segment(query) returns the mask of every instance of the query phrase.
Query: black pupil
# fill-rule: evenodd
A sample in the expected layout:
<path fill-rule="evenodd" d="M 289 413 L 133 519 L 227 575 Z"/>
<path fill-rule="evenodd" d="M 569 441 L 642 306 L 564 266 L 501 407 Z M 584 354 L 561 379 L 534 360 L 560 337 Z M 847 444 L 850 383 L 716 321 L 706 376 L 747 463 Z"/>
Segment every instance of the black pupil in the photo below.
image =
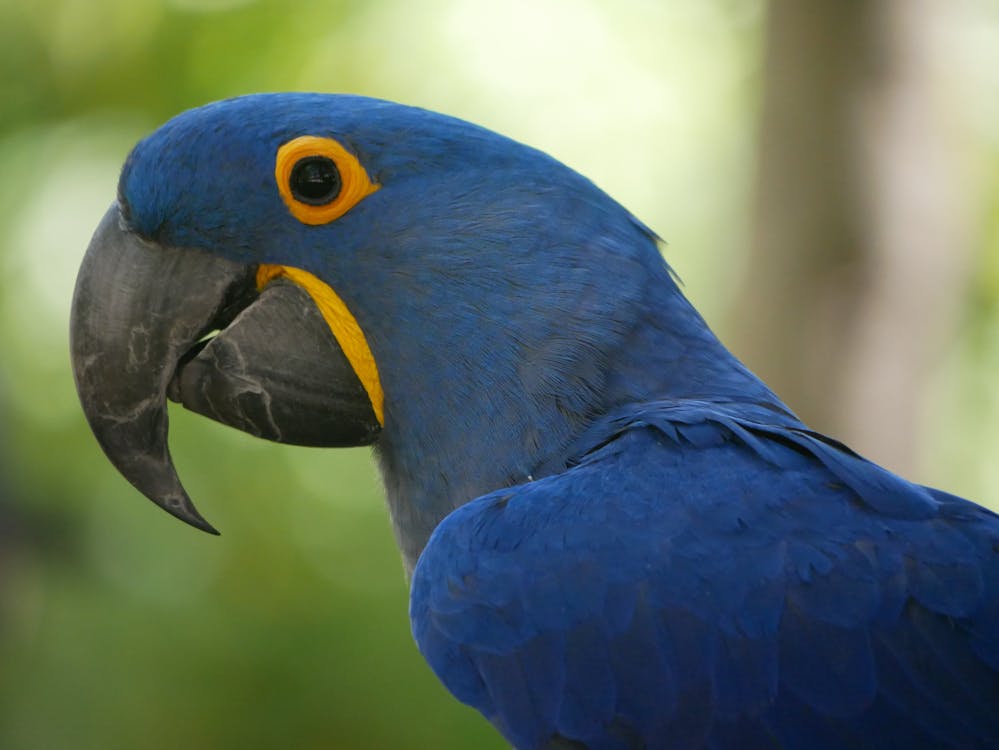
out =
<path fill-rule="evenodd" d="M 322 156 L 311 156 L 300 159 L 294 166 L 290 176 L 290 186 L 293 196 L 302 203 L 319 206 L 327 204 L 336 199 L 341 190 L 341 178 L 337 167 L 330 158 Z"/>

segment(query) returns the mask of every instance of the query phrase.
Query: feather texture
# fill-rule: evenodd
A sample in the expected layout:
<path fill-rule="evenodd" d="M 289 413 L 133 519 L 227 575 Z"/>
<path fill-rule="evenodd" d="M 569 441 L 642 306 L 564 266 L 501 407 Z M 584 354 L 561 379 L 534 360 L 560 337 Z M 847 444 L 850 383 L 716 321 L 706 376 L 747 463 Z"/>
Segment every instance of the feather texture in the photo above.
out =
<path fill-rule="evenodd" d="M 411 610 L 416 641 L 446 685 L 455 673 L 477 684 L 474 693 L 454 691 L 492 719 L 517 748 L 532 749 L 568 739 L 585 748 L 869 748 L 896 746 L 927 748 L 989 748 L 999 744 L 999 676 L 983 654 L 994 654 L 999 635 L 996 547 L 999 543 L 999 517 L 963 500 L 908 483 L 823 437 L 794 426 L 759 423 L 760 410 L 701 402 L 659 402 L 626 409 L 595 426 L 576 465 L 560 474 L 482 497 L 448 515 L 431 539 L 415 571 Z"/>

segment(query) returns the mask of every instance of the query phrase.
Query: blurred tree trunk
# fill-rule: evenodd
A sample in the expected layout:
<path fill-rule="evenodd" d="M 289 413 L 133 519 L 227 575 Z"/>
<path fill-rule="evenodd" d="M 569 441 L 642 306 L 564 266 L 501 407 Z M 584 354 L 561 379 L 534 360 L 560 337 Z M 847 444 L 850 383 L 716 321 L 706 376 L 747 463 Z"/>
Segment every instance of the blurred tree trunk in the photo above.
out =
<path fill-rule="evenodd" d="M 933 97 L 939 93 L 931 31 L 936 17 L 947 12 L 946 0 L 771 0 L 766 33 L 765 89 L 761 117 L 753 240 L 746 280 L 736 304 L 736 351 L 809 425 L 838 437 L 861 452 L 899 472 L 912 474 L 917 456 L 921 397 L 933 364 L 951 336 L 968 265 L 968 246 L 957 188 L 955 153 L 947 144 L 947 122 Z"/>

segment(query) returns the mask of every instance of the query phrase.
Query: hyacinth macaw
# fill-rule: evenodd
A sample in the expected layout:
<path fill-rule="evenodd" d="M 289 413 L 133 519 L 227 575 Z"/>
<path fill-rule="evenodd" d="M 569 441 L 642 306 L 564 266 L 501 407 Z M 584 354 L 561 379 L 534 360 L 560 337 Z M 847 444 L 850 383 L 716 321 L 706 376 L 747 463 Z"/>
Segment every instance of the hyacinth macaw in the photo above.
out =
<path fill-rule="evenodd" d="M 456 697 L 482 712 L 516 749 L 737 748 L 999 748 L 999 517 L 965 499 L 908 482 L 807 427 L 720 343 L 678 289 L 651 230 L 587 180 L 545 154 L 468 123 L 423 110 L 355 96 L 272 94 L 226 100 L 181 114 L 138 144 L 124 164 L 116 200 L 98 227 L 80 270 L 72 311 L 72 360 L 83 409 L 109 460 L 148 498 L 185 522 L 212 532 L 179 483 L 167 447 L 167 400 L 272 441 L 320 446 L 373 445 L 383 476 L 393 525 L 410 581 L 414 640 L 434 671 Z"/>

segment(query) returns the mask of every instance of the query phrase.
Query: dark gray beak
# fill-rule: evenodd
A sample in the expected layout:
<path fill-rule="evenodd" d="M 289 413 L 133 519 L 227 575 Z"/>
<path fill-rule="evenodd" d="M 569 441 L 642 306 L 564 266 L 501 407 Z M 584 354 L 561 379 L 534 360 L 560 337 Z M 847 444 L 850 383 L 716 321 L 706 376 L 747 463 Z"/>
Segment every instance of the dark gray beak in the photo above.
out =
<path fill-rule="evenodd" d="M 210 533 L 218 533 L 197 511 L 177 476 L 168 447 L 167 397 L 215 420 L 272 441 L 302 445 L 342 447 L 371 444 L 381 429 L 363 386 L 307 292 L 289 281 L 277 279 L 260 291 L 256 289 L 256 266 L 239 264 L 200 250 L 165 246 L 142 239 L 124 226 L 117 203 L 107 212 L 91 241 L 77 279 L 70 322 L 71 356 L 79 396 L 88 422 L 107 456 L 122 475 L 153 502 L 181 520 Z"/>

